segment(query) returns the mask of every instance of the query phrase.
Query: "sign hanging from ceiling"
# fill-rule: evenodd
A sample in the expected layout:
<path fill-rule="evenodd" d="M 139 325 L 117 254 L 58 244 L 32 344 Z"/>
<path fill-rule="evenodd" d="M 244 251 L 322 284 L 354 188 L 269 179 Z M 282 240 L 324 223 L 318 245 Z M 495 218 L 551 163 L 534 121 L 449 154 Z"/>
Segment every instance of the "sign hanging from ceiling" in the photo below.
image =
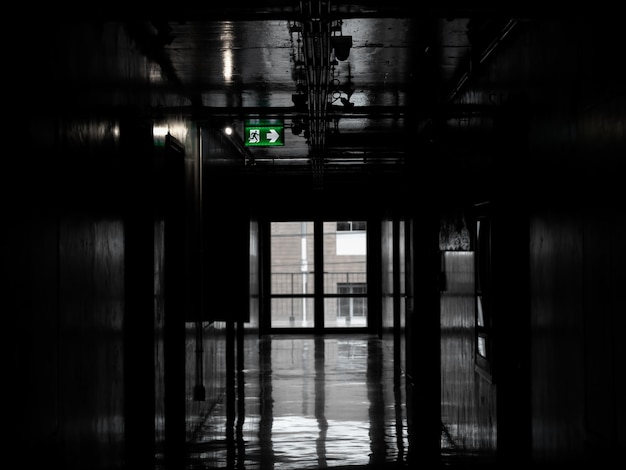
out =
<path fill-rule="evenodd" d="M 252 119 L 245 121 L 244 130 L 244 146 L 251 146 L 262 147 L 269 146 L 284 146 L 284 121 L 279 119 Z"/>

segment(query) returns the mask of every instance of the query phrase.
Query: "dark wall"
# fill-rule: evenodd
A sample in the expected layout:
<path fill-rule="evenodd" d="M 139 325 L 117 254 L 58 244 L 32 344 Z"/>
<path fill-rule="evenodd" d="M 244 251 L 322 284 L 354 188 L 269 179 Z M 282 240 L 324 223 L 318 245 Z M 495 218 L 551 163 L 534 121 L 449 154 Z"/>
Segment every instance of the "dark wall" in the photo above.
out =
<path fill-rule="evenodd" d="M 503 326 L 506 331 L 527 330 L 529 340 L 512 347 L 501 340 L 511 372 L 517 368 L 520 376 L 528 375 L 528 389 L 519 393 L 514 373 L 509 374 L 507 385 L 497 384 L 498 446 L 510 454 L 523 455 L 538 463 L 602 459 L 606 450 L 624 445 L 624 433 L 618 423 L 623 420 L 623 409 L 616 398 L 622 390 L 614 379 L 619 375 L 617 362 L 625 353 L 613 335 L 623 324 L 612 312 L 624 310 L 619 294 L 623 280 L 616 267 L 624 261 L 615 235 L 624 229 L 624 211 L 617 202 L 623 168 L 625 107 L 623 95 L 619 90 L 625 74 L 609 58 L 623 49 L 624 41 L 616 24 L 590 20 L 521 20 L 516 29 L 475 73 L 458 99 L 458 103 L 494 105 L 492 119 L 484 122 L 481 131 L 490 136 L 482 160 L 489 165 L 480 194 L 497 203 L 505 228 L 500 248 L 510 247 L 512 257 L 493 272 L 501 280 L 503 308 L 508 300 L 513 309 L 501 314 L 518 320 Z M 469 202 L 475 202 L 479 194 L 470 180 L 465 180 Z M 454 402 L 463 402 L 463 387 L 450 392 Z M 481 407 L 475 418 L 478 425 L 490 407 Z M 511 400 L 517 394 L 517 402 L 504 406 L 503 399 Z"/>
<path fill-rule="evenodd" d="M 165 251 L 167 234 L 156 183 L 153 171 L 155 144 L 152 133 L 151 98 L 160 99 L 150 88 L 149 63 L 123 25 L 116 23 L 69 23 L 63 28 L 39 22 L 29 30 L 29 39 L 15 59 L 25 76 L 39 77 L 43 68 L 47 73 L 36 91 L 21 88 L 23 100 L 14 112 L 20 127 L 13 142 L 3 186 L 2 201 L 9 227 L 3 233 L 2 271 L 8 273 L 8 309 L 16 320 L 15 364 L 11 380 L 15 380 L 20 420 L 14 424 L 23 455 L 45 452 L 50 463 L 65 468 L 123 468 L 153 465 L 156 445 L 164 441 L 165 396 L 168 355 L 165 342 L 166 316 L 176 312 L 184 328 L 185 311 L 175 309 L 165 303 Z M 198 162 L 194 132 L 181 116 L 173 116 L 165 123 L 187 150 L 183 164 L 187 232 L 198 236 Z M 190 237 L 182 243 L 191 251 L 183 253 L 185 278 L 197 269 L 198 238 Z M 207 355 L 217 362 L 224 357 L 209 347 L 222 332 L 218 329 L 206 338 Z M 185 336 L 180 343 L 182 360 L 182 409 L 185 413 Z M 195 308 L 198 288 L 187 282 L 190 309 Z M 215 382 L 209 373 L 204 380 L 221 387 L 220 368 L 215 367 Z M 161 103 L 180 104 L 176 97 L 166 96 Z M 209 398 L 215 400 L 218 393 L 212 389 Z"/>
<path fill-rule="evenodd" d="M 124 423 L 118 419 L 125 410 L 124 352 L 126 348 L 124 332 L 125 294 L 124 272 L 126 264 L 124 218 L 120 203 L 124 182 L 117 172 L 119 164 L 112 124 L 108 118 L 90 117 L 79 119 L 38 114 L 27 122 L 28 139 L 18 141 L 21 148 L 6 188 L 12 188 L 13 195 L 24 194 L 17 203 L 3 197 L 3 201 L 10 204 L 8 236 L 3 267 L 10 272 L 8 309 L 18 321 L 18 331 L 25 334 L 15 345 L 17 371 L 12 377 L 19 392 L 19 421 L 16 426 L 22 451 L 33 453 L 45 449 L 51 460 L 68 468 L 78 468 L 96 463 L 96 468 L 117 468 L 125 459 L 123 441 Z"/>
<path fill-rule="evenodd" d="M 203 145 L 202 208 L 204 222 L 202 232 L 203 260 L 203 282 L 202 286 L 203 314 L 207 320 L 238 322 L 248 322 L 250 317 L 250 262 L 251 220 L 253 213 L 251 206 L 259 196 L 254 189 L 245 185 L 245 162 L 231 143 L 217 128 L 203 127 L 202 132 Z"/>

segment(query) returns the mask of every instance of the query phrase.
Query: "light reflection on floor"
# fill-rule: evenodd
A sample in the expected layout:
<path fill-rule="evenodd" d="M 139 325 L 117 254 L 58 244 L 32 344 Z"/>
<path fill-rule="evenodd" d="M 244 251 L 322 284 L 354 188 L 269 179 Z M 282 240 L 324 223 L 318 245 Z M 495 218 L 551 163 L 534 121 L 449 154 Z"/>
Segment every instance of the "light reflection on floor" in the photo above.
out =
<path fill-rule="evenodd" d="M 400 371 L 394 369 L 393 354 L 378 338 L 346 335 L 342 337 L 274 337 L 261 339 L 257 350 L 244 357 L 244 370 L 238 372 L 236 389 L 224 398 L 207 420 L 191 448 L 189 469 L 214 468 L 251 469 L 310 469 L 340 467 L 362 467 L 374 464 L 403 463 L 408 449 L 404 392 L 404 379 Z"/>

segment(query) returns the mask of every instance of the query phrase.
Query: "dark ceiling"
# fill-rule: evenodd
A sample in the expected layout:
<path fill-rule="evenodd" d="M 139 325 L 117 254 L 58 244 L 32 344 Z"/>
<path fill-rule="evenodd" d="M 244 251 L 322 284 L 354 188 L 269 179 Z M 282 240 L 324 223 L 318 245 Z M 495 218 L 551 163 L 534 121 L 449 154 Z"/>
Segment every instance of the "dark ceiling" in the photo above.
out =
<path fill-rule="evenodd" d="M 203 2 L 196 7 L 182 7 L 158 14 L 153 21 L 128 21 L 129 31 L 161 70 L 162 90 L 185 97 L 186 104 L 171 106 L 166 100 L 159 105 L 159 113 L 186 114 L 210 126 L 234 125 L 238 147 L 246 163 L 258 168 L 287 169 L 292 172 L 312 172 L 318 183 L 327 172 L 348 172 L 369 168 L 375 171 L 401 171 L 414 144 L 426 135 L 424 131 L 437 116 L 477 111 L 456 106 L 454 99 L 474 70 L 491 55 L 520 22 L 512 16 L 520 12 L 448 5 L 436 8 L 416 8 L 413 4 L 394 0 L 381 2 L 301 1 L 283 1 L 216 3 Z M 246 145 L 245 122 L 257 123 L 268 118 L 284 124 L 283 146 L 259 147 Z"/>

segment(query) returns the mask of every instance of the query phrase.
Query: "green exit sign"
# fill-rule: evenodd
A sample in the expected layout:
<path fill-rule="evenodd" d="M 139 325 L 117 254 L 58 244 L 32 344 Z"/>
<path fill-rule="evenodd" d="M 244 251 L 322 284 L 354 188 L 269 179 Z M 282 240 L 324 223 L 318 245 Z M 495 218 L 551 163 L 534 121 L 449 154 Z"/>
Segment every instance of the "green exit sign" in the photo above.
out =
<path fill-rule="evenodd" d="M 284 124 L 283 120 L 246 120 L 244 127 L 244 146 L 284 146 Z"/>

